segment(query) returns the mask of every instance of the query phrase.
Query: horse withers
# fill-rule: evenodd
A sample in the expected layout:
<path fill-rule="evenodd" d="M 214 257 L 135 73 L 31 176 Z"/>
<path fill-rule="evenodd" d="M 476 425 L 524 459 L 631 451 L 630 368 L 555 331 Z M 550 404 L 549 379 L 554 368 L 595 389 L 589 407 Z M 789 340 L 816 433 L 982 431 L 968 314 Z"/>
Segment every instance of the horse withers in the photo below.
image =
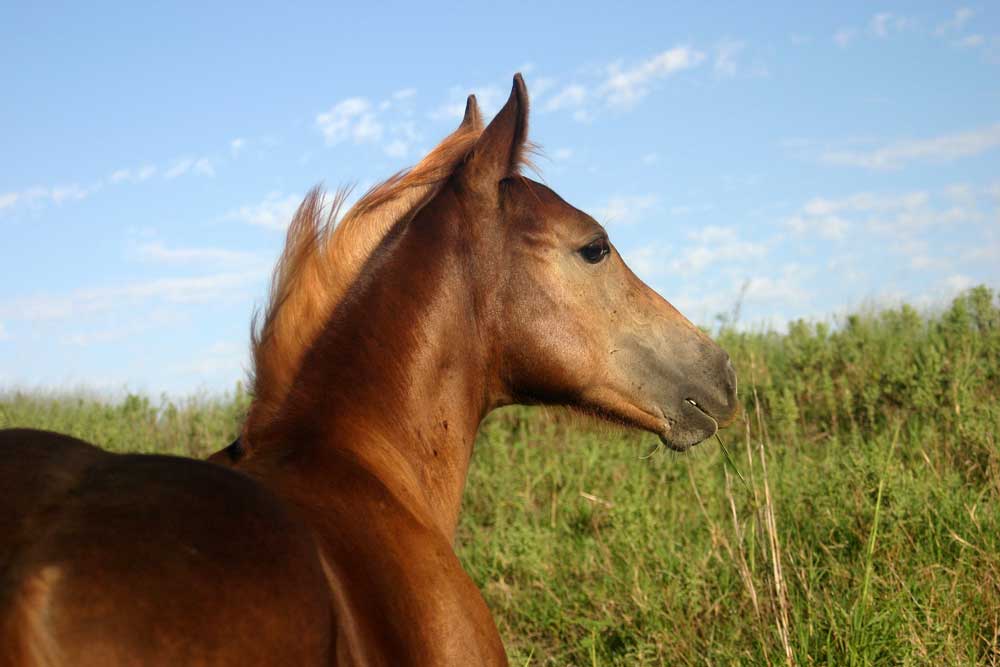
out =
<path fill-rule="evenodd" d="M 527 147 L 528 96 L 519 74 L 506 105 L 485 129 L 472 96 L 460 127 L 413 168 L 372 189 L 337 221 L 338 196 L 326 212 L 320 192 L 310 192 L 294 216 L 274 277 L 270 302 L 253 336 L 253 401 L 238 441 L 204 462 L 161 456 L 113 455 L 64 435 L 28 430 L 0 432 L 0 665 L 507 665 L 502 642 L 483 598 L 456 558 L 452 543 L 477 428 L 489 410 L 514 403 L 566 404 L 657 435 L 667 446 L 682 451 L 711 436 L 737 413 L 736 378 L 727 354 L 629 270 L 597 221 L 521 173 Z"/>

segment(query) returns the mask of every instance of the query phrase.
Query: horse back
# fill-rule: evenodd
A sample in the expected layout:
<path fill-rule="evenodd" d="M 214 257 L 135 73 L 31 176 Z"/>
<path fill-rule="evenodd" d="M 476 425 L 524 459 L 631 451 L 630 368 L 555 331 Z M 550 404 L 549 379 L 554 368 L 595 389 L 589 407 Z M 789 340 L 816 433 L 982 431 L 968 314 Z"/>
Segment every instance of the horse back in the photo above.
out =
<path fill-rule="evenodd" d="M 311 532 L 272 494 L 245 475 L 208 463 L 175 457 L 109 454 L 71 437 L 39 431 L 11 430 L 0 432 L 0 564 L 0 666 L 33 665 L 322 664 L 328 661 L 332 621 L 328 590 Z"/>

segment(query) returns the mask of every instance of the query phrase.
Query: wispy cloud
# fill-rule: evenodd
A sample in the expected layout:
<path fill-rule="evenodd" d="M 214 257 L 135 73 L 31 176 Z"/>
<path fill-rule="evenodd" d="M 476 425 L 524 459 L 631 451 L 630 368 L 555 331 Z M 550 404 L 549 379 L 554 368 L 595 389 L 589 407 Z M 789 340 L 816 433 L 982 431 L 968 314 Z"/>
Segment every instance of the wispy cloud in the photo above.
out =
<path fill-rule="evenodd" d="M 871 16 L 864 31 L 852 26 L 844 26 L 835 31 L 832 36 L 833 42 L 841 48 L 846 48 L 863 34 L 879 39 L 886 39 L 892 35 L 916 28 L 918 22 L 914 18 L 891 12 L 880 12 Z"/>
<path fill-rule="evenodd" d="M 174 365 L 169 368 L 170 372 L 179 375 L 210 376 L 226 375 L 234 379 L 243 376 L 249 362 L 249 351 L 246 345 L 230 341 L 219 341 L 200 353 L 194 360 Z"/>
<path fill-rule="evenodd" d="M 704 53 L 688 46 L 677 46 L 660 53 L 632 67 L 625 67 L 620 63 L 614 63 L 607 68 L 607 77 L 598 90 L 610 106 L 629 109 L 649 93 L 651 85 L 657 80 L 665 78 L 682 71 L 696 67 L 706 59 Z"/>
<path fill-rule="evenodd" d="M 583 104 L 587 97 L 587 90 L 584 86 L 577 84 L 571 84 L 563 87 L 559 91 L 548 98 L 542 106 L 543 111 L 555 111 L 566 108 L 576 108 Z"/>
<path fill-rule="evenodd" d="M 382 126 L 377 119 L 371 104 L 366 98 L 358 97 L 352 97 L 341 101 L 325 112 L 317 114 L 315 121 L 317 126 L 324 136 L 327 145 L 332 146 L 349 139 L 356 143 L 360 143 L 377 141 L 381 138 L 383 130 Z"/>
<path fill-rule="evenodd" d="M 853 28 L 845 27 L 837 30 L 833 35 L 832 39 L 840 48 L 845 48 L 853 42 L 857 35 L 857 30 Z"/>
<path fill-rule="evenodd" d="M 272 192 L 263 200 L 254 204 L 248 204 L 232 210 L 225 214 L 224 219 L 237 221 L 273 229 L 284 230 L 290 222 L 302 199 L 299 195 L 286 195 L 276 192 Z"/>
<path fill-rule="evenodd" d="M 553 153 L 552 156 L 555 161 L 564 161 L 569 159 L 573 156 L 574 152 L 572 149 L 564 147 L 556 149 Z"/>
<path fill-rule="evenodd" d="M 916 235 L 925 230 L 936 227 L 961 226 L 966 231 L 988 219 L 981 206 L 981 196 L 988 196 L 988 191 L 961 184 L 949 186 L 940 191 L 918 190 L 899 193 L 862 192 L 838 198 L 817 197 L 808 201 L 795 213 L 784 221 L 784 225 L 798 237 L 868 244 L 874 241 L 873 233 L 892 240 L 892 246 L 896 252 L 907 257 L 910 265 L 919 268 L 939 267 L 945 265 L 938 251 Z"/>
<path fill-rule="evenodd" d="M 186 316 L 172 309 L 158 308 L 149 313 L 143 313 L 141 317 L 126 317 L 124 321 L 119 321 L 114 317 L 106 318 L 113 321 L 109 324 L 105 323 L 101 326 L 63 334 L 60 338 L 60 342 L 81 347 L 88 347 L 94 345 L 111 343 L 135 337 L 155 329 L 160 329 L 188 320 Z"/>
<path fill-rule="evenodd" d="M 714 71 L 718 76 L 731 77 L 737 75 L 737 58 L 741 52 L 745 49 L 745 42 L 734 40 L 726 40 L 721 42 L 716 46 L 715 53 Z"/>
<path fill-rule="evenodd" d="M 222 265 L 228 266 L 239 265 L 245 265 L 260 261 L 259 256 L 254 253 L 218 248 L 180 247 L 170 247 L 159 241 L 139 245 L 135 250 L 136 259 L 147 262 L 178 265 L 187 264 Z"/>
<path fill-rule="evenodd" d="M 10 208 L 20 204 L 36 206 L 40 204 L 47 203 L 58 205 L 72 201 L 80 201 L 103 189 L 103 183 L 98 182 L 91 185 L 82 185 L 78 183 L 73 183 L 54 186 L 34 186 L 19 192 L 9 192 L 0 194 L 0 211 Z"/>
<path fill-rule="evenodd" d="M 456 121 L 462 117 L 465 109 L 467 97 L 470 93 L 476 95 L 477 103 L 487 122 L 493 114 L 497 112 L 507 97 L 507 91 L 499 86 L 495 85 L 487 85 L 469 88 L 461 86 L 452 86 L 448 93 L 448 101 L 431 111 L 429 115 L 431 119 L 440 120 Z"/>
<path fill-rule="evenodd" d="M 962 30 L 971 18 L 975 15 L 975 11 L 967 7 L 961 7 L 954 12 L 951 18 L 939 24 L 934 31 L 936 35 L 943 35 Z"/>
<path fill-rule="evenodd" d="M 854 150 L 828 151 L 821 156 L 822 161 L 830 164 L 860 167 L 870 169 L 894 169 L 902 167 L 911 162 L 946 162 L 983 153 L 1000 146 L 1000 122 L 986 127 L 931 138 L 902 140 L 875 149 L 862 151 Z"/>
<path fill-rule="evenodd" d="M 164 179 L 171 180 L 180 177 L 190 172 L 191 173 L 210 177 L 214 177 L 216 172 L 212 161 L 205 156 L 200 158 L 181 158 L 174 161 L 164 172 Z"/>
<path fill-rule="evenodd" d="M 719 262 L 745 261 L 764 257 L 767 253 L 767 248 L 763 243 L 741 239 L 735 228 L 718 226 L 709 226 L 689 233 L 687 238 L 694 243 L 681 249 L 679 255 L 672 258 L 666 265 L 670 272 L 681 274 L 696 274 Z"/>
<path fill-rule="evenodd" d="M 596 208 L 594 212 L 596 219 L 606 225 L 629 225 L 640 221 L 644 214 L 656 206 L 659 197 L 651 194 L 644 195 L 614 196 L 608 199 L 603 205 Z"/>
<path fill-rule="evenodd" d="M 959 38 L 953 43 L 960 48 L 973 49 L 983 46 L 986 42 L 985 37 L 980 34 L 972 34 Z"/>
<path fill-rule="evenodd" d="M 165 168 L 149 163 L 136 167 L 116 169 L 104 178 L 95 181 L 88 185 L 73 183 L 50 186 L 34 186 L 19 192 L 9 192 L 0 194 L 0 211 L 17 205 L 36 206 L 47 204 L 60 205 L 67 202 L 84 200 L 107 187 L 111 187 L 145 182 L 159 175 L 165 180 L 173 180 L 188 174 L 212 177 L 216 175 L 217 160 L 207 156 L 201 157 L 184 157 L 173 159 Z"/>
<path fill-rule="evenodd" d="M 755 262 L 767 256 L 768 248 L 765 243 L 743 239 L 735 228 L 719 226 L 707 226 L 687 233 L 686 240 L 673 245 L 651 243 L 624 253 L 627 263 L 640 275 L 648 279 L 669 275 L 682 277 L 699 275 L 708 269 L 724 262 L 730 267 Z"/>
<path fill-rule="evenodd" d="M 0 315 L 9 320 L 25 320 L 30 321 L 63 319 L 112 310 L 140 303 L 145 305 L 152 301 L 163 301 L 171 303 L 202 303 L 213 302 L 228 295 L 258 288 L 257 284 L 267 273 L 259 271 L 242 271 L 217 273 L 194 277 L 166 278 L 134 282 L 112 287 L 80 288 L 61 295 L 38 295 L 16 298 L 0 305 Z"/>
<path fill-rule="evenodd" d="M 13 206 L 21 198 L 21 194 L 17 192 L 9 192 L 0 194 L 0 211 Z"/>
<path fill-rule="evenodd" d="M 157 167 L 151 164 L 147 164 L 140 167 L 120 169 L 113 172 L 108 178 L 109 183 L 113 184 L 117 184 L 125 182 L 134 183 L 145 182 L 157 174 Z"/>
<path fill-rule="evenodd" d="M 915 27 L 916 23 L 915 19 L 890 12 L 881 12 L 872 16 L 869 22 L 868 28 L 871 33 L 880 38 L 885 38 L 889 36 L 893 33 L 901 32 Z"/>

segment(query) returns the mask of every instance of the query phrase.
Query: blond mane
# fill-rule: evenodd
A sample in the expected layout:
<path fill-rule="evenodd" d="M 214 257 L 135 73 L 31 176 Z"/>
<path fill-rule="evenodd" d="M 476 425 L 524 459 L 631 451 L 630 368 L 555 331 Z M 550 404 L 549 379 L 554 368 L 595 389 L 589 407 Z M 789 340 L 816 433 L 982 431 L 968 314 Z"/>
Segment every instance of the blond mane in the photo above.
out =
<path fill-rule="evenodd" d="M 311 189 L 297 210 L 288 228 L 285 246 L 274 270 L 269 299 L 261 323 L 255 316 L 251 336 L 253 400 L 243 434 L 248 443 L 253 441 L 253 433 L 273 421 L 278 414 L 297 374 L 304 354 L 314 342 L 336 306 L 343 298 L 369 256 L 397 222 L 417 211 L 435 195 L 472 149 L 482 130 L 476 109 L 475 118 L 471 123 L 468 111 L 466 121 L 413 168 L 397 174 L 372 188 L 340 218 L 339 213 L 348 192 L 342 189 L 337 191 L 328 205 L 320 188 Z"/>

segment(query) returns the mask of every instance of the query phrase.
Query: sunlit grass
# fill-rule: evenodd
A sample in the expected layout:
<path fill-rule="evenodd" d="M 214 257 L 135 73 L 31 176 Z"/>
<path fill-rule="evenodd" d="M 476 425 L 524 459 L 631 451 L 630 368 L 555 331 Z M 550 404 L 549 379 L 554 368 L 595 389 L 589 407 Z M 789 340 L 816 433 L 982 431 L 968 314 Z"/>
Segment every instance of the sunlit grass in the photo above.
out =
<path fill-rule="evenodd" d="M 1000 343 L 1000 309 L 990 291 L 977 288 L 934 317 L 906 308 L 849 317 L 837 327 L 796 323 L 787 334 L 720 331 L 718 337 L 735 359 L 744 403 L 744 420 L 721 434 L 725 449 L 712 440 L 683 455 L 657 450 L 655 437 L 595 427 L 561 411 L 508 408 L 490 416 L 481 430 L 466 492 L 456 549 L 493 610 L 513 662 L 518 665 L 964 665 L 1000 663 Z M 162 405 L 134 396 L 112 405 L 89 397 L 10 393 L 0 396 L 0 426 L 33 426 L 71 433 L 117 451 L 161 451 L 202 456 L 227 444 L 237 430 L 248 398 L 239 390 L 234 396 Z"/>

